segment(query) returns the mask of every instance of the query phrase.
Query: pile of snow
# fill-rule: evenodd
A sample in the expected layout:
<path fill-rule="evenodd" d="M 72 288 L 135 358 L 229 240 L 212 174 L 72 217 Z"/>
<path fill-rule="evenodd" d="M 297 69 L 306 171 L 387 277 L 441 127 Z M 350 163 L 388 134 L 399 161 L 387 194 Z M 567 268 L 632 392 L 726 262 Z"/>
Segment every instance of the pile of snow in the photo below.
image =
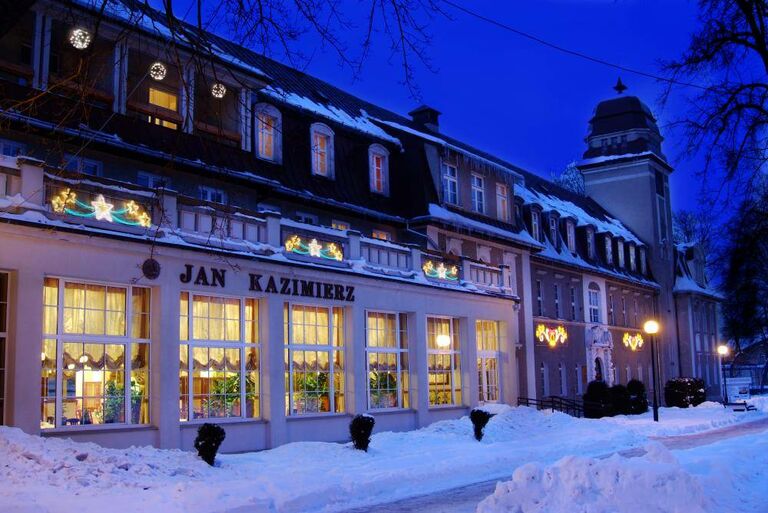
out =
<path fill-rule="evenodd" d="M 768 395 L 761 395 L 759 396 L 754 396 L 749 399 L 747 403 L 755 407 L 759 411 L 763 413 L 768 413 Z"/>
<path fill-rule="evenodd" d="M 659 444 L 648 444 L 645 457 L 627 458 L 617 455 L 602 460 L 582 457 L 568 456 L 549 466 L 538 463 L 530 463 L 516 469 L 511 480 L 497 485 L 495 492 L 480 503 L 477 508 L 477 513 L 553 513 L 568 512 L 613 513 L 633 513 L 641 511 L 651 511 L 661 513 L 703 513 L 712 510 L 712 503 L 695 477 L 686 471 L 670 452 Z"/>

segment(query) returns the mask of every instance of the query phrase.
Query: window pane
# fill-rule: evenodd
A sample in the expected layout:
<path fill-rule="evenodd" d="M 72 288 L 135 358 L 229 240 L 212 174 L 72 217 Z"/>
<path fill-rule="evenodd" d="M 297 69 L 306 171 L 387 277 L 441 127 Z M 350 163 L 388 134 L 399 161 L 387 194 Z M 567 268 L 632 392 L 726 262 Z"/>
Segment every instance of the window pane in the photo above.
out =
<path fill-rule="evenodd" d="M 136 424 L 149 424 L 149 418 L 149 344 L 146 343 L 132 344 L 131 367 L 131 423 Z"/>

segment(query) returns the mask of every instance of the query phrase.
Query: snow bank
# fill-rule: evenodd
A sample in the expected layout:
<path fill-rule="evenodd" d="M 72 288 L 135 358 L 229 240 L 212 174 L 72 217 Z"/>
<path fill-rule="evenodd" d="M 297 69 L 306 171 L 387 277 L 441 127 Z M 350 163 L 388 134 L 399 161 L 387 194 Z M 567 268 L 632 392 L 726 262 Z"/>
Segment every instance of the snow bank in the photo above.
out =
<path fill-rule="evenodd" d="M 636 458 L 627 458 L 617 455 L 602 460 L 590 458 L 568 456 L 549 466 L 537 463 L 530 463 L 516 469 L 511 480 L 497 485 L 495 492 L 480 503 L 477 508 L 477 513 L 559 513 L 564 512 L 615 513 L 635 513 L 641 511 L 651 511 L 659 513 L 704 513 L 711 510 L 712 503 L 697 480 L 683 468 L 671 453 L 659 444 L 651 444 L 646 447 L 647 455 Z"/>
<path fill-rule="evenodd" d="M 762 395 L 760 396 L 754 396 L 750 398 L 747 402 L 755 407 L 759 411 L 764 413 L 768 413 L 768 395 Z"/>

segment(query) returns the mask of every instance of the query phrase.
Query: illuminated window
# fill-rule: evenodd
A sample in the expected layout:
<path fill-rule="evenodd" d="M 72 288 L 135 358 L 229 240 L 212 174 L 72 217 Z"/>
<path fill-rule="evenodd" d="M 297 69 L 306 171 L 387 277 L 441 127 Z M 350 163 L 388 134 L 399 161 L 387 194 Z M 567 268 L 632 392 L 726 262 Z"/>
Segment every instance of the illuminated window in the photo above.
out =
<path fill-rule="evenodd" d="M 410 403 L 409 398 L 408 354 L 407 316 L 402 314 L 368 311 L 366 315 L 366 347 L 368 378 L 368 409 L 408 408 Z"/>
<path fill-rule="evenodd" d="M 286 384 L 285 399 L 286 414 L 291 415 L 326 413 L 340 413 L 345 411 L 344 348 L 344 310 L 338 307 L 331 308 L 284 303 L 285 380 Z"/>
<path fill-rule="evenodd" d="M 371 234 L 372 238 L 378 239 L 379 240 L 390 241 L 392 238 L 391 233 L 387 231 L 383 230 L 373 230 Z"/>
<path fill-rule="evenodd" d="M 459 320 L 455 318 L 437 317 L 427 317 L 427 343 L 429 402 L 430 406 L 455 405 L 463 405 L 461 386 L 459 328 Z"/>
<path fill-rule="evenodd" d="M 350 229 L 350 224 L 347 222 L 336 220 L 332 220 L 332 228 L 342 231 L 346 231 Z"/>
<path fill-rule="evenodd" d="M 389 195 L 389 172 L 388 165 L 389 153 L 382 145 L 374 144 L 369 149 L 370 190 L 375 193 L 385 195 Z"/>
<path fill-rule="evenodd" d="M 456 166 L 445 162 L 442 162 L 442 175 L 443 197 L 444 201 L 449 204 L 458 205 L 459 198 L 458 193 L 458 178 Z"/>
<path fill-rule="evenodd" d="M 255 115 L 255 127 L 256 147 L 257 155 L 261 158 L 277 162 L 281 162 L 282 144 L 282 129 L 281 114 L 279 110 L 273 106 L 268 104 L 257 104 L 254 109 Z"/>
<path fill-rule="evenodd" d="M 97 424 L 148 424 L 149 418 L 150 288 L 72 282 L 55 278 L 45 278 L 43 294 L 43 339 L 41 357 L 41 429 Z"/>
<path fill-rule="evenodd" d="M 496 202 L 497 218 L 502 221 L 509 222 L 510 216 L 508 193 L 508 188 L 506 184 L 496 183 Z"/>
<path fill-rule="evenodd" d="M 180 420 L 185 421 L 210 418 L 256 418 L 260 416 L 259 348 L 259 324 L 258 301 L 251 298 L 233 298 L 181 292 L 180 296 L 179 337 L 179 362 Z"/>
<path fill-rule="evenodd" d="M 163 90 L 151 87 L 148 88 L 148 103 L 151 105 L 172 111 L 177 112 L 178 104 L 178 98 L 176 94 Z M 178 125 L 174 122 L 168 121 L 157 116 L 149 115 L 147 120 L 151 123 L 173 129 L 177 129 Z"/>
<path fill-rule="evenodd" d="M 502 324 L 498 321 L 476 320 L 477 361 L 479 393 L 478 398 L 479 402 L 497 402 L 499 398 L 499 353 L 501 345 L 501 338 L 504 332 Z"/>
<path fill-rule="evenodd" d="M 310 127 L 312 158 L 312 173 L 316 175 L 331 178 L 334 176 L 334 133 L 327 125 L 316 123 Z"/>
<path fill-rule="evenodd" d="M 472 210 L 479 213 L 485 213 L 485 202 L 484 179 L 480 175 L 472 174 L 471 177 L 471 188 Z"/>

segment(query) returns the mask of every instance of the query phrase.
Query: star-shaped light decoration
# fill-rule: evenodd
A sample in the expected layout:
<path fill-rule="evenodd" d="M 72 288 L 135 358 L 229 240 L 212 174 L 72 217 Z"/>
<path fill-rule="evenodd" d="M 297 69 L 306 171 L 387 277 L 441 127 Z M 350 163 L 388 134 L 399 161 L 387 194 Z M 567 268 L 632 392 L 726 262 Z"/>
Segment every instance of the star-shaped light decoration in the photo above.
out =
<path fill-rule="evenodd" d="M 448 270 L 445 266 L 444 263 L 440 262 L 437 267 L 436 270 L 438 278 L 442 279 L 446 279 Z"/>
<path fill-rule="evenodd" d="M 94 218 L 97 220 L 101 220 L 111 222 L 113 222 L 112 213 L 114 206 L 111 204 L 106 202 L 103 195 L 99 194 L 96 199 L 97 200 L 91 202 L 91 206 L 93 207 L 94 211 Z"/>
<path fill-rule="evenodd" d="M 310 256 L 316 257 L 320 257 L 321 253 L 322 245 L 320 245 L 316 239 L 312 239 L 308 245 L 309 251 Z"/>

